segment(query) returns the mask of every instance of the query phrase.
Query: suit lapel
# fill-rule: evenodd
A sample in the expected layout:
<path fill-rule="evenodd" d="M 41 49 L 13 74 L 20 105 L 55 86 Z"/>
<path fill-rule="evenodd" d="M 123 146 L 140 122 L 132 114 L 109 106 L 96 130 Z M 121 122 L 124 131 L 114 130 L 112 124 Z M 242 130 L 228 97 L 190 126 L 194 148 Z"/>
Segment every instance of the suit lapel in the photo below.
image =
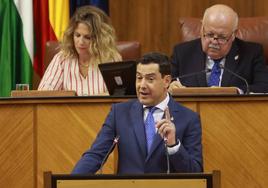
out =
<path fill-rule="evenodd" d="M 234 41 L 231 49 L 229 53 L 226 57 L 225 65 L 224 66 L 230 70 L 235 72 L 235 68 L 236 69 L 239 62 L 239 53 L 238 48 L 236 42 L 237 41 Z M 228 72 L 229 71 L 224 71 L 222 77 L 221 87 L 222 86 L 229 86 L 230 81 L 233 76 L 233 75 Z"/>
<path fill-rule="evenodd" d="M 141 150 L 141 152 L 145 159 L 146 155 L 146 138 L 144 128 L 143 112 L 143 108 L 141 103 L 138 102 L 138 99 L 133 105 L 130 111 L 131 113 L 130 119 L 131 123 L 132 124 L 134 128 L 134 132 L 136 137 L 136 139 Z"/>

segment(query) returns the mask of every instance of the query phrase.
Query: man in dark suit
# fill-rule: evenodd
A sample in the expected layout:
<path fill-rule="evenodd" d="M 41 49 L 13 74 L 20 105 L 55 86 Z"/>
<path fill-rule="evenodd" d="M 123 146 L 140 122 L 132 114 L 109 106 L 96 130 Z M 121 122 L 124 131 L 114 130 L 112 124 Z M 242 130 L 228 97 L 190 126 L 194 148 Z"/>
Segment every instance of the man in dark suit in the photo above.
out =
<path fill-rule="evenodd" d="M 77 174 L 94 173 L 99 169 L 104 158 L 112 144 L 115 137 L 119 134 L 118 149 L 118 174 L 166 173 L 170 165 L 170 172 L 203 172 L 200 118 L 196 113 L 174 101 L 168 93 L 168 88 L 171 81 L 170 68 L 170 63 L 168 57 L 159 53 L 150 53 L 143 56 L 142 60 L 137 64 L 136 79 L 136 87 L 137 99 L 131 100 L 123 103 L 113 104 L 110 112 L 107 117 L 103 126 L 90 149 L 84 153 L 82 157 L 73 169 L 72 173 Z"/>
<path fill-rule="evenodd" d="M 170 92 L 172 93 L 173 89 L 179 87 L 196 87 L 219 86 L 233 86 L 238 88 L 242 94 L 247 92 L 246 82 L 229 72 L 231 71 L 243 78 L 246 79 L 249 85 L 249 91 L 259 93 L 268 93 L 268 69 L 267 69 L 262 46 L 256 43 L 242 41 L 235 37 L 237 31 L 238 21 L 238 16 L 231 8 L 225 5 L 214 5 L 206 10 L 203 17 L 201 31 L 200 30 L 201 38 L 191 41 L 176 45 L 173 52 L 172 59 L 172 74 L 173 78 L 178 78 L 177 80 L 171 83 Z M 197 73 L 180 78 L 180 76 L 189 74 L 192 73 Z"/>

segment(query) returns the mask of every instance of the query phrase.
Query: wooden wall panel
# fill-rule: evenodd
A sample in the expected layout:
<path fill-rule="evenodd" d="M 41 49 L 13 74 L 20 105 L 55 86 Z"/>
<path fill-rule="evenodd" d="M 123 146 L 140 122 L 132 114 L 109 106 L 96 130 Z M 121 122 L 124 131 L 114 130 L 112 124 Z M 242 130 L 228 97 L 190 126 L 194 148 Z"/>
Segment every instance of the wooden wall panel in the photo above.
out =
<path fill-rule="evenodd" d="M 14 188 L 18 187 L 23 188 L 33 188 L 35 183 L 34 178 L 34 167 L 33 128 L 33 111 L 30 105 L 21 106 L 11 105 L 1 105 L 0 108 L 0 159 L 0 188 Z"/>
<path fill-rule="evenodd" d="M 266 0 L 257 0 L 253 2 L 253 15 L 258 16 L 268 16 L 268 1 Z"/>
<path fill-rule="evenodd" d="M 89 106 L 85 105 L 70 104 L 40 105 L 37 112 L 38 135 L 38 139 L 37 143 L 38 147 L 37 158 L 38 164 L 38 187 L 41 188 L 43 185 L 43 172 L 52 170 L 55 173 L 70 173 L 72 169 L 83 153 L 89 148 L 96 136 L 110 108 L 110 104 L 105 104 L 97 103 Z M 105 165 L 103 172 L 112 174 L 114 171 L 114 163 L 113 154 L 111 156 Z"/>
<path fill-rule="evenodd" d="M 268 130 L 268 120 L 267 116 L 268 106 L 264 106 L 260 103 L 254 102 L 249 103 L 245 102 L 238 103 L 236 102 L 210 102 L 212 103 L 200 104 L 200 114 L 202 118 L 203 142 L 204 166 L 205 170 L 209 171 L 217 169 L 221 170 L 221 180 L 223 188 L 240 187 L 245 187 L 250 188 L 256 187 L 265 188 L 268 184 L 267 176 L 268 174 L 267 168 L 268 160 L 267 140 Z"/>
<path fill-rule="evenodd" d="M 192 0 L 138 0 L 110 0 L 110 15 L 119 40 L 136 40 L 141 42 L 142 46 L 142 54 L 151 51 L 160 51 L 166 53 L 167 55 L 171 55 L 174 45 L 180 41 L 180 32 L 178 28 L 178 21 L 179 17 L 202 17 L 204 10 L 209 6 L 220 3 L 230 5 L 236 12 L 237 10 L 239 16 L 244 17 L 268 15 L 268 0 L 198 0 L 200 1 Z"/>
<path fill-rule="evenodd" d="M 254 2 L 257 2 L 253 0 L 210 0 L 209 6 L 216 4 L 225 4 L 231 7 L 237 12 L 239 17 L 247 17 L 254 16 L 253 11 Z"/>
<path fill-rule="evenodd" d="M 181 16 L 195 16 L 199 17 L 203 14 L 203 9 L 202 7 L 205 2 L 206 5 L 208 1 L 198 1 L 190 0 L 186 1 L 182 0 L 136 0 L 110 0 L 110 15 L 114 26 L 116 30 L 117 34 L 119 40 L 136 40 L 141 42 L 142 46 L 142 52 L 157 51 L 161 51 L 170 54 L 173 47 L 179 40 L 178 19 Z"/>

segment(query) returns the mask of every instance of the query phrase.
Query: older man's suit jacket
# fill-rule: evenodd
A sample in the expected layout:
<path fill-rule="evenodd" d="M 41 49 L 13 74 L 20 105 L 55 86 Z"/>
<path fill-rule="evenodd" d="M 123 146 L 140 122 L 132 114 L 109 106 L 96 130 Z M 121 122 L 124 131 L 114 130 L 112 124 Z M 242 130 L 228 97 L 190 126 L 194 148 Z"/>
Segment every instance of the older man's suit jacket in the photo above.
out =
<path fill-rule="evenodd" d="M 162 138 L 157 134 L 155 135 L 153 144 L 150 152 L 146 152 L 146 140 L 143 116 L 143 105 L 137 100 L 131 100 L 129 102 L 114 104 L 101 130 L 91 148 L 85 152 L 80 160 L 76 165 L 72 172 L 74 174 L 95 173 L 99 168 L 104 157 L 107 153 L 116 135 L 120 136 L 118 144 L 118 174 L 132 174 L 155 173 L 165 173 L 167 169 L 167 163 L 166 152 Z M 169 156 L 171 172 L 200 172 L 203 170 L 202 159 L 201 132 L 200 120 L 198 115 L 190 110 L 182 106 L 170 98 L 169 104 L 168 104 L 171 116 L 176 127 L 176 137 L 182 142 L 178 152 Z"/>
<path fill-rule="evenodd" d="M 249 85 L 249 90 L 252 92 L 262 93 L 263 92 L 268 92 L 268 70 L 266 65 L 262 46 L 256 43 L 246 42 L 236 38 L 234 41 L 230 50 L 226 57 L 225 67 L 234 72 L 240 76 L 246 79 Z M 180 79 L 183 85 L 190 87 L 207 87 L 206 74 L 201 72 L 205 70 L 206 54 L 202 51 L 201 42 L 201 38 L 195 40 L 179 44 L 175 46 L 172 57 L 172 75 L 174 78 L 183 75 L 191 73 L 197 73 L 197 74 Z M 221 86 L 234 86 L 246 91 L 246 85 L 244 81 L 240 79 L 225 70 L 223 73 Z"/>

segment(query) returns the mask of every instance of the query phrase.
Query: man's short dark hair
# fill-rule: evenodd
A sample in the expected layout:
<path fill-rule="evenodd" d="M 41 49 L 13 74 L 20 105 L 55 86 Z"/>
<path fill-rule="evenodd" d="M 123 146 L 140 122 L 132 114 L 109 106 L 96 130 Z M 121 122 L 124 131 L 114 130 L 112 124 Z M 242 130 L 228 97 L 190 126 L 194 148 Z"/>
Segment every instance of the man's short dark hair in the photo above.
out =
<path fill-rule="evenodd" d="M 144 54 L 139 62 L 139 63 L 143 64 L 147 64 L 154 63 L 159 65 L 159 72 L 160 72 L 162 76 L 167 75 L 171 75 L 171 65 L 169 57 L 167 55 L 157 52 L 149 52 L 151 53 Z"/>

